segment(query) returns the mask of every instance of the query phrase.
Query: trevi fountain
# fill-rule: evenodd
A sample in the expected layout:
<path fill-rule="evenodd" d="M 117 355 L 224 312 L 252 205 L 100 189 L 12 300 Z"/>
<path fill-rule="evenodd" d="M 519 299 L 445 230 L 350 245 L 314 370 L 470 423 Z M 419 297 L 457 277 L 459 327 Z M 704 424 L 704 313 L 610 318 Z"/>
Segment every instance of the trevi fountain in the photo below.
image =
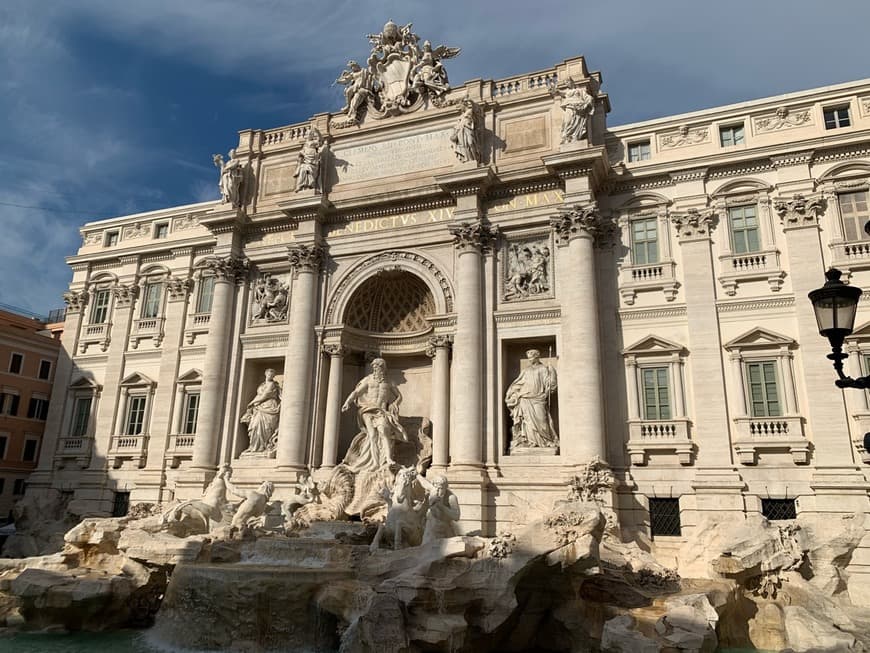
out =
<path fill-rule="evenodd" d="M 77 650 L 266 651 L 367 653 L 755 651 L 870 651 L 865 449 L 854 447 L 846 419 L 865 419 L 865 406 L 846 411 L 830 376 L 801 372 L 820 344 L 803 291 L 812 287 L 822 200 L 798 194 L 826 187 L 828 206 L 867 187 L 867 173 L 850 166 L 817 171 L 806 152 L 782 154 L 792 133 L 802 149 L 811 139 L 814 92 L 620 128 L 605 129 L 609 100 L 580 56 L 545 71 L 451 88 L 444 65 L 460 48 L 434 45 L 391 21 L 374 35 L 364 65 L 352 60 L 337 78 L 346 106 L 301 125 L 243 133 L 227 159 L 215 154 L 221 201 L 84 225 L 70 287 L 61 361 L 39 465 L 15 511 L 17 529 L 0 558 L 0 649 L 42 651 L 60 641 L 83 642 Z M 712 149 L 708 123 L 746 109 L 756 131 L 741 156 L 781 143 L 762 164 Z M 743 259 L 713 240 L 734 207 L 767 249 Z M 867 154 L 865 145 L 824 155 L 821 162 Z M 671 532 L 659 532 L 662 506 L 673 508 Z M 772 500 L 795 514 L 762 516 Z M 790 268 L 774 241 L 799 263 Z"/>

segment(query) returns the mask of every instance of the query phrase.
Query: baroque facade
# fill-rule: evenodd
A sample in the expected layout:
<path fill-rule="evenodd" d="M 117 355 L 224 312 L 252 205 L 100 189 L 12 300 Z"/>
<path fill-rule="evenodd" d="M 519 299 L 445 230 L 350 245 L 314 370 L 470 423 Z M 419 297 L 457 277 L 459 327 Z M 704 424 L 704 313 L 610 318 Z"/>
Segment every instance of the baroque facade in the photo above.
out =
<path fill-rule="evenodd" d="M 461 528 L 493 535 L 564 495 L 567 482 L 583 464 L 599 456 L 617 476 L 611 499 L 625 537 L 652 538 L 656 552 L 667 556 L 706 515 L 864 512 L 867 507 L 869 454 L 859 443 L 870 422 L 868 395 L 838 391 L 806 296 L 832 264 L 858 285 L 870 287 L 870 243 L 861 226 L 870 216 L 870 81 L 850 83 L 621 126 L 606 125 L 610 99 L 581 56 L 532 74 L 449 87 L 443 62 L 459 49 L 419 45 L 415 34 L 386 30 L 374 40 L 368 69 L 351 62 L 338 81 L 346 86 L 346 107 L 289 127 L 243 131 L 228 162 L 217 156 L 222 200 L 88 223 L 72 266 L 63 348 L 40 462 L 28 492 L 73 491 L 76 510 L 109 512 L 127 500 L 157 502 L 199 496 L 221 463 L 231 464 L 240 487 L 274 480 L 277 498 L 307 473 L 322 481 L 341 463 L 360 427 L 344 403 L 376 359 L 402 397 L 396 407 L 403 434 L 430 429 L 432 469 L 446 476 L 462 507 Z M 853 375 L 870 371 L 870 322 L 849 340 Z M 854 555 L 850 569 L 870 584 L 870 540 Z M 91 408 L 83 437 L 76 416 L 84 401 Z"/>

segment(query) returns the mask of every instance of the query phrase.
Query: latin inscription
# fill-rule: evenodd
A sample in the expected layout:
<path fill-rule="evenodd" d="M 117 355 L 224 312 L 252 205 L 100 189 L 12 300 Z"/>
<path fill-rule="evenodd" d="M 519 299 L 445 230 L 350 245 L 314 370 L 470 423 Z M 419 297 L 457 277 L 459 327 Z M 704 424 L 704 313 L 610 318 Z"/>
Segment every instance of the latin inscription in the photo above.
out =
<path fill-rule="evenodd" d="M 454 163 L 455 157 L 449 145 L 450 130 L 441 130 L 432 132 L 399 138 L 387 141 L 334 150 L 335 163 L 338 183 L 349 183 L 369 179 L 385 177 L 447 166 Z"/>
<path fill-rule="evenodd" d="M 428 224 L 452 220 L 454 213 L 454 207 L 441 208 L 366 219 L 357 220 L 346 225 L 329 229 L 329 236 L 341 236 L 368 233 L 404 227 Z"/>
<path fill-rule="evenodd" d="M 490 203 L 487 207 L 487 214 L 498 214 L 521 209 L 532 208 L 540 206 L 549 206 L 563 203 L 564 198 L 561 190 L 555 189 L 549 191 L 545 191 L 496 200 Z"/>

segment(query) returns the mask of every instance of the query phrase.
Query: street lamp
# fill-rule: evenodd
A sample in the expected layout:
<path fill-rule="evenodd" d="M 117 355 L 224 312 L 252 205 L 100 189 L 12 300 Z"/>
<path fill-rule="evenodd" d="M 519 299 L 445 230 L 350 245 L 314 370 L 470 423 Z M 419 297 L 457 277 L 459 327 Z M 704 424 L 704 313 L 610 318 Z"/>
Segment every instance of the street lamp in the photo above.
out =
<path fill-rule="evenodd" d="M 826 282 L 823 287 L 810 292 L 808 296 L 813 306 L 820 334 L 830 341 L 832 352 L 826 356 L 832 361 L 839 378 L 834 382 L 838 388 L 870 389 L 870 375 L 854 379 L 843 374 L 843 362 L 848 356 L 842 349 L 844 339 L 852 333 L 859 299 L 863 290 L 854 286 L 847 285 L 840 281 L 841 271 L 831 267 L 826 273 Z"/>

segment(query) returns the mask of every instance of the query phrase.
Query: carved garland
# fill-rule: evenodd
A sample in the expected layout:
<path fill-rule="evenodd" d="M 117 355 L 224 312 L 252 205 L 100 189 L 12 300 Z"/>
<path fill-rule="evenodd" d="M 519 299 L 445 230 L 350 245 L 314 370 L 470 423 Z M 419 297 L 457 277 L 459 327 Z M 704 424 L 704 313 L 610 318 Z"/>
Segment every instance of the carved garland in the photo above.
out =
<path fill-rule="evenodd" d="M 361 262 L 339 282 L 335 289 L 326 314 L 326 324 L 333 324 L 336 318 L 335 314 L 339 299 L 345 295 L 348 287 L 365 275 L 365 271 L 376 266 L 392 263 L 396 264 L 395 268 L 415 272 L 409 267 L 401 266 L 402 262 L 414 263 L 423 267 L 432 275 L 441 289 L 446 305 L 446 312 L 452 313 L 454 309 L 453 294 L 450 284 L 443 272 L 429 259 L 417 253 L 406 251 L 390 251 L 376 255 Z"/>

